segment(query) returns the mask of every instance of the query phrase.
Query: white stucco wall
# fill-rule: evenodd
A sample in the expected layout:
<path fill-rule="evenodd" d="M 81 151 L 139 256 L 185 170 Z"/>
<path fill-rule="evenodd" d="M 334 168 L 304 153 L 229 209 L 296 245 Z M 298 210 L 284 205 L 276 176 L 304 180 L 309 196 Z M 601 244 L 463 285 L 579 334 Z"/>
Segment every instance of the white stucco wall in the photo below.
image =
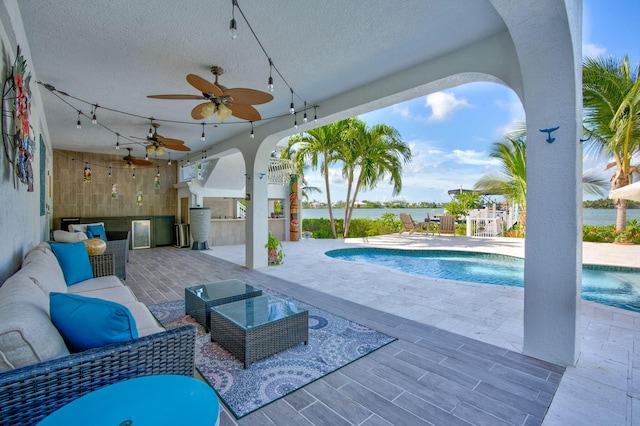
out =
<path fill-rule="evenodd" d="M 32 76 L 30 87 L 32 94 L 31 124 L 33 128 L 33 137 L 36 142 L 36 149 L 32 161 L 35 183 L 33 192 L 27 192 L 27 186 L 19 182 L 14 188 L 13 170 L 5 155 L 4 148 L 0 148 L 0 199 L 0 237 L 3 241 L 0 245 L 0 284 L 20 267 L 24 255 L 29 249 L 41 241 L 48 239 L 50 224 L 50 215 L 40 216 L 40 191 L 46 190 L 40 187 L 40 156 L 45 153 L 39 152 L 39 135 L 43 134 L 46 146 L 47 170 L 51 170 L 52 154 L 40 107 L 41 103 L 38 88 L 36 83 L 37 79 L 33 68 L 25 35 L 18 14 L 17 2 L 7 1 L 0 4 L 0 37 L 3 61 L 0 65 L 1 75 L 5 78 L 10 72 L 9 68 L 15 59 L 17 45 L 20 45 L 22 53 L 27 61 L 27 68 Z M 45 191 L 46 203 L 51 207 L 51 199 Z M 11 63 L 3 63 L 8 59 Z"/>

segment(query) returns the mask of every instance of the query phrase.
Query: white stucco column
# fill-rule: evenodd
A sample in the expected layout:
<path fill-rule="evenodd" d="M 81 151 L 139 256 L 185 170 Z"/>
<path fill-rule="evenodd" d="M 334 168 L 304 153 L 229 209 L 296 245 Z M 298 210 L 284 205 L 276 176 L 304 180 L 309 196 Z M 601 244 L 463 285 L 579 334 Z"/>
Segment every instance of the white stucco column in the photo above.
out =
<path fill-rule="evenodd" d="M 268 228 L 268 179 L 264 177 L 261 180 L 260 175 L 265 173 L 268 163 L 268 159 L 260 161 L 255 155 L 245 152 L 246 176 L 246 220 L 245 227 L 246 237 L 245 256 L 246 266 L 252 269 L 264 267 L 268 265 L 267 251 L 265 247 L 267 242 Z"/>
<path fill-rule="evenodd" d="M 582 190 L 581 184 L 582 166 L 582 149 L 579 139 L 582 127 L 581 58 L 581 4 L 579 0 L 563 2 L 552 0 L 539 0 L 528 3 L 526 9 L 512 1 L 491 0 L 505 18 L 517 51 L 523 82 L 522 94 L 527 123 L 527 222 L 525 249 L 524 354 L 564 365 L 575 365 L 579 354 L 579 332 L 582 255 L 581 214 Z M 544 129 L 556 129 L 550 133 Z"/>

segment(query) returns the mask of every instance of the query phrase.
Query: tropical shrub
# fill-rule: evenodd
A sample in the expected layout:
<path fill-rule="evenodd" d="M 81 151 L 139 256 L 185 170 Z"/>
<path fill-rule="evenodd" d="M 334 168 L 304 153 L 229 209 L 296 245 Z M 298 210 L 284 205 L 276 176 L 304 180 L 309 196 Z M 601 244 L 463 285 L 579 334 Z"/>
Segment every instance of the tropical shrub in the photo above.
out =
<path fill-rule="evenodd" d="M 611 243 L 617 240 L 631 241 L 636 244 L 640 244 L 640 223 L 636 220 L 628 221 L 626 230 L 621 232 L 615 230 L 615 225 L 601 226 L 583 225 L 583 241 L 590 242 Z M 349 232 L 349 237 L 354 238 L 398 233 L 402 227 L 401 222 L 396 219 L 396 215 L 386 212 L 381 219 L 374 219 L 360 218 L 352 220 Z M 309 232 L 313 238 L 321 239 L 326 238 L 332 238 L 331 226 L 328 219 L 303 219 L 302 226 L 302 232 Z M 517 223 L 512 230 L 507 231 L 506 237 L 523 238 L 523 232 Z M 456 227 L 456 235 L 466 235 L 466 224 L 460 222 Z M 343 219 L 335 220 L 336 228 L 339 232 L 343 230 Z"/>
<path fill-rule="evenodd" d="M 310 232 L 312 238 L 321 239 L 333 238 L 330 220 L 327 218 L 321 218 L 317 219 L 302 219 L 302 232 Z M 342 227 L 342 220 L 336 219 L 334 221 L 337 233 L 340 234 Z"/>
<path fill-rule="evenodd" d="M 583 225 L 583 241 L 588 242 L 602 242 L 609 243 L 614 241 L 616 231 L 614 225 L 604 226 L 599 226 Z"/>
<path fill-rule="evenodd" d="M 348 237 L 352 238 L 397 233 L 401 228 L 401 222 L 395 219 L 395 214 L 385 214 L 390 215 L 379 219 L 360 218 L 352 219 Z M 309 232 L 312 238 L 322 239 L 327 238 L 332 238 L 332 233 L 329 219 L 303 219 L 302 224 L 302 233 Z M 344 220 L 336 218 L 335 223 L 336 231 L 341 235 L 343 228 Z"/>
<path fill-rule="evenodd" d="M 621 242 L 632 242 L 636 244 L 640 244 L 640 225 L 636 219 L 628 222 L 624 231 L 617 231 L 615 225 L 599 226 L 583 225 L 583 241 L 590 242 L 600 242 L 604 243 Z"/>

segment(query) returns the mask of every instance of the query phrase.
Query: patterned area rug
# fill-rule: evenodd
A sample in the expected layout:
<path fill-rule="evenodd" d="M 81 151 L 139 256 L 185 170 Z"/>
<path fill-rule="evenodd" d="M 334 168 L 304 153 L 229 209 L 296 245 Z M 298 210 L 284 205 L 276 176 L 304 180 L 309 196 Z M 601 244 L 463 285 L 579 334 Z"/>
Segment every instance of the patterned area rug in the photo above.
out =
<path fill-rule="evenodd" d="M 238 419 L 360 358 L 395 340 L 389 336 L 270 290 L 262 289 L 264 294 L 272 295 L 288 300 L 309 311 L 309 345 L 300 344 L 287 350 L 252 364 L 245 370 L 239 360 L 216 343 L 210 341 L 210 335 L 189 316 L 185 315 L 184 301 L 170 302 L 148 307 L 156 318 L 168 329 L 185 324 L 197 324 L 196 353 L 196 367 L 200 373 L 216 391 L 223 402 L 234 415 Z"/>

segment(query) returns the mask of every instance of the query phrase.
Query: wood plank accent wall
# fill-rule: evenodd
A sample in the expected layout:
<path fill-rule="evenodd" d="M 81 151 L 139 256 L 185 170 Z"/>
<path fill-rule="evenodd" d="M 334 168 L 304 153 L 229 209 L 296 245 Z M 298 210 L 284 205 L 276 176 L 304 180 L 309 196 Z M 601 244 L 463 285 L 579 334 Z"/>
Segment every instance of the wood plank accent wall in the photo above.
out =
<path fill-rule="evenodd" d="M 122 148 L 118 155 L 99 154 L 56 150 L 53 151 L 53 167 L 55 179 L 53 186 L 53 229 L 60 229 L 60 217 L 141 216 L 151 216 L 178 215 L 178 203 L 177 190 L 173 186 L 177 180 L 177 161 L 169 167 L 166 160 L 151 160 L 159 164 L 160 178 L 160 189 L 154 189 L 154 179 L 157 172 L 157 167 L 136 167 L 135 172 L 136 178 L 132 179 L 132 172 L 122 167 L 121 158 L 128 153 Z M 82 180 L 85 163 L 91 167 L 91 182 L 87 183 Z M 112 197 L 112 186 L 114 182 L 118 184 L 118 199 Z M 142 205 L 136 205 L 136 199 L 138 191 L 142 191 Z M 109 167 L 111 167 L 111 178 L 109 178 Z"/>

